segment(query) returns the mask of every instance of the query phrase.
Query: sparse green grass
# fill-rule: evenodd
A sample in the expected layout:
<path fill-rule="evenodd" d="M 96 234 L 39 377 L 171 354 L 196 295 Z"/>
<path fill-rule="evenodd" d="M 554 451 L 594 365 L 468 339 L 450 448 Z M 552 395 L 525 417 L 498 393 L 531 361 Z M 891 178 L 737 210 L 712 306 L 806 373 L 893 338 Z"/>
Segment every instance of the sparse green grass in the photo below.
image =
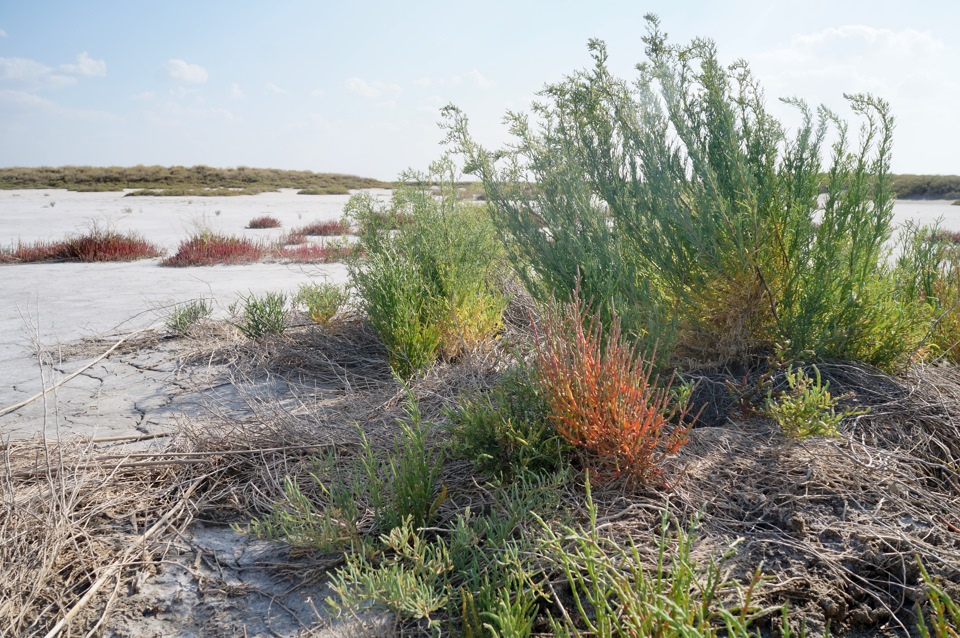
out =
<path fill-rule="evenodd" d="M 172 310 L 166 320 L 165 324 L 168 330 L 173 333 L 180 336 L 188 334 L 191 328 L 199 323 L 204 319 L 210 316 L 213 310 L 212 304 L 204 298 L 178 305 Z"/>
<path fill-rule="evenodd" d="M 281 335 L 286 327 L 287 296 L 282 293 L 268 292 L 262 295 L 249 294 L 238 302 L 237 307 L 239 318 L 232 324 L 249 339 L 253 340 L 270 335 Z"/>

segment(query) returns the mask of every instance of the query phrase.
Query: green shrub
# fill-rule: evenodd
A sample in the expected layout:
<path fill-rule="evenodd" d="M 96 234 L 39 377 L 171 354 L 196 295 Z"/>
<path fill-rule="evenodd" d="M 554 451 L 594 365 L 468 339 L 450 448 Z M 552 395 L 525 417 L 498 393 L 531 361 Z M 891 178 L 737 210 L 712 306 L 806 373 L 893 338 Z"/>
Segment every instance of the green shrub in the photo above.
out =
<path fill-rule="evenodd" d="M 791 136 L 765 108 L 762 91 L 743 62 L 722 66 L 712 41 L 699 39 L 684 47 L 668 43 L 655 16 L 647 16 L 651 27 L 644 39 L 648 61 L 638 66 L 639 81 L 630 84 L 610 74 L 603 42 L 589 42 L 595 65 L 541 91 L 542 102 L 534 105 L 537 127 L 524 115 L 508 115 L 515 140 L 507 149 L 489 153 L 470 138 L 465 117 L 454 106 L 447 109 L 450 138 L 467 157 L 468 169 L 482 179 L 491 211 L 507 241 L 514 265 L 538 299 L 568 299 L 579 280 L 582 294 L 598 308 L 605 326 L 614 308 L 622 315 L 625 332 L 639 339 L 647 356 L 655 351 L 690 366 L 717 366 L 748 362 L 767 353 L 774 342 L 789 343 L 790 355 L 811 351 L 824 357 L 859 359 L 888 369 L 904 361 L 924 336 L 930 318 L 921 301 L 903 294 L 888 263 L 892 216 L 890 156 L 893 121 L 885 101 L 866 95 L 848 96 L 849 104 L 864 123 L 857 141 L 851 142 L 847 124 L 823 106 L 814 113 L 803 101 L 788 100 L 801 114 L 801 124 Z M 836 141 L 827 149 L 827 133 L 832 127 Z"/>
<path fill-rule="evenodd" d="M 499 262 L 500 250 L 491 222 L 482 206 L 463 202 L 456 196 L 455 175 L 451 162 L 445 160 L 433 164 L 428 175 L 412 173 L 402 176 L 401 183 L 390 202 L 383 202 L 366 193 L 356 194 L 349 201 L 344 213 L 360 234 L 360 256 L 349 264 L 352 281 L 372 324 L 388 348 L 392 367 L 402 377 L 408 377 L 430 364 L 440 355 L 451 359 L 484 343 L 500 328 L 506 301 L 492 279 Z M 397 230 L 393 230 L 397 218 L 410 218 Z M 431 189 L 433 184 L 439 184 L 439 193 Z"/>
<path fill-rule="evenodd" d="M 457 456 L 472 461 L 479 471 L 498 478 L 509 479 L 529 472 L 540 473 L 557 471 L 565 465 L 571 447 L 556 432 L 549 420 L 549 410 L 536 384 L 536 379 L 521 365 L 506 372 L 494 388 L 485 393 L 465 398 L 450 414 L 451 422 L 452 448 Z"/>
<path fill-rule="evenodd" d="M 405 409 L 407 419 L 398 421 L 399 435 L 395 438 L 393 452 L 383 460 L 374 456 L 369 445 L 365 442 L 365 452 L 361 461 L 370 487 L 371 499 L 379 529 L 390 530 L 408 521 L 418 529 L 432 523 L 439 507 L 446 497 L 446 491 L 440 483 L 444 455 L 438 451 L 428 448 L 427 437 L 432 425 L 423 421 L 418 404 L 408 389 L 408 399 Z"/>
<path fill-rule="evenodd" d="M 167 329 L 171 332 L 181 336 L 185 335 L 190 329 L 204 319 L 210 316 L 213 310 L 212 304 L 204 298 L 202 298 L 183 304 L 177 305 L 171 312 L 165 322 Z"/>
<path fill-rule="evenodd" d="M 335 573 L 331 581 L 335 595 L 326 601 L 339 615 L 349 614 L 371 605 L 393 611 L 401 621 L 424 620 L 435 629 L 449 635 L 485 636 L 528 636 L 542 597 L 537 581 L 540 571 L 536 563 L 536 542 L 529 530 L 544 519 L 535 517 L 536 512 L 553 519 L 560 508 L 560 494 L 570 479 L 568 473 L 560 472 L 553 475 L 524 475 L 511 485 L 489 485 L 494 502 L 489 512 L 475 512 L 468 508 L 457 516 L 442 536 L 432 536 L 418 529 L 407 519 L 381 538 L 378 549 L 347 554 L 344 566 Z"/>
<path fill-rule="evenodd" d="M 327 282 L 319 284 L 302 284 L 293 300 L 294 304 L 304 306 L 312 321 L 319 324 L 325 324 L 329 322 L 349 299 L 349 293 L 341 286 Z"/>
<path fill-rule="evenodd" d="M 261 296 L 250 294 L 242 299 L 242 307 L 239 308 L 241 315 L 238 322 L 233 323 L 248 339 L 256 339 L 268 335 L 279 335 L 284 332 L 286 323 L 286 295 L 282 293 L 269 292 Z"/>
<path fill-rule="evenodd" d="M 811 365 L 814 375 L 811 376 L 801 368 L 795 368 L 791 365 L 786 369 L 785 376 L 788 389 L 777 394 L 772 389 L 768 391 L 764 409 L 766 414 L 781 426 L 788 437 L 798 439 L 814 436 L 837 436 L 839 425 L 843 418 L 866 413 L 855 410 L 835 411 L 840 399 L 830 395 L 829 382 L 823 383 L 818 368 Z"/>

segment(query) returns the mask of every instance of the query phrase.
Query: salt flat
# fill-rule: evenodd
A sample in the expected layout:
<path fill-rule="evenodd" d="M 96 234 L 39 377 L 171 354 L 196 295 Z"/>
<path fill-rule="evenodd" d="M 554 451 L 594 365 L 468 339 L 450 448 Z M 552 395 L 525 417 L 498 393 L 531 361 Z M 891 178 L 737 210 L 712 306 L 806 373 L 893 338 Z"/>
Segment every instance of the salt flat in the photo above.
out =
<path fill-rule="evenodd" d="M 347 269 L 341 264 L 311 265 L 268 263 L 234 266 L 175 268 L 158 267 L 158 258 L 124 263 L 67 263 L 0 265 L 0 408 L 21 401 L 82 364 L 82 360 L 67 362 L 56 370 L 47 368 L 42 381 L 36 355 L 37 343 L 57 359 L 56 344 L 91 337 L 123 334 L 153 325 L 161 325 L 172 305 L 201 297 L 215 300 L 219 315 L 241 295 L 271 291 L 294 292 L 302 282 L 315 281 L 345 282 Z M 338 220 L 348 195 L 311 196 L 291 190 L 248 196 L 220 197 L 124 197 L 122 192 L 82 193 L 48 189 L 0 191 L 0 245 L 9 246 L 19 241 L 58 240 L 69 234 L 82 233 L 93 225 L 140 233 L 170 253 L 198 227 L 269 241 L 290 229 L 317 220 Z M 281 221 L 281 229 L 253 230 L 244 228 L 252 217 L 269 213 Z M 0 417 L 0 437 L 29 435 L 32 426 L 22 421 L 14 428 L 9 417 Z M 82 386 L 82 380 L 74 380 L 72 387 Z M 374 191 L 385 197 L 390 191 Z M 106 374 L 117 383 L 116 374 Z"/>

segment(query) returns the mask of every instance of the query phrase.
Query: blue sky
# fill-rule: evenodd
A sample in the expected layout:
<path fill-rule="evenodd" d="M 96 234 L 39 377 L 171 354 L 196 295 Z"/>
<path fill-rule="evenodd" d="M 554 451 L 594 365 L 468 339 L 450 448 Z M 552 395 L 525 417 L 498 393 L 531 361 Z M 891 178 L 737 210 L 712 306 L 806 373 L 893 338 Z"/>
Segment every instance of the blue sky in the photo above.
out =
<path fill-rule="evenodd" d="M 792 114 L 774 101 L 779 96 L 797 96 L 847 114 L 842 93 L 868 91 L 890 100 L 897 122 L 894 157 L 895 172 L 960 174 L 960 50 L 956 37 L 960 6 L 955 0 L 902 2 L 807 1 L 567 2 L 340 2 L 274 1 L 192 2 L 0 0 L 0 166 L 171 164 L 269 167 L 350 173 L 391 180 L 406 167 L 421 168 L 441 154 L 438 108 L 451 101 L 468 113 L 476 138 L 492 147 L 508 139 L 501 119 L 506 110 L 525 110 L 540 87 L 590 63 L 585 41 L 595 36 L 608 42 L 611 66 L 626 78 L 643 56 L 644 13 L 656 12 L 673 41 L 685 42 L 699 35 L 714 39 L 723 60 L 747 59 L 762 83 L 772 107 L 789 122 Z"/>

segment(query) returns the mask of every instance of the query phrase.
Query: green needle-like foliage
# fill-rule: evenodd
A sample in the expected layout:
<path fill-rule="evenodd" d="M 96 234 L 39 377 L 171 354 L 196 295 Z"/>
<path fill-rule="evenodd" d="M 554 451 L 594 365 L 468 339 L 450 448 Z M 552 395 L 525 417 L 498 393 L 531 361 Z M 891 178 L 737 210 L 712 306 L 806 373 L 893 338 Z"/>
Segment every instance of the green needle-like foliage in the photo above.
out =
<path fill-rule="evenodd" d="M 508 114 L 514 143 L 500 152 L 487 151 L 470 138 L 465 116 L 454 107 L 447 108 L 450 139 L 465 154 L 469 171 L 478 175 L 517 270 L 539 299 L 569 299 L 579 281 L 581 297 L 594 303 L 605 326 L 614 311 L 622 317 L 624 332 L 639 339 L 648 355 L 655 351 L 675 362 L 700 367 L 742 363 L 769 352 L 774 342 L 787 343 L 789 355 L 812 352 L 819 356 L 860 359 L 889 369 L 911 355 L 929 326 L 930 311 L 920 298 L 899 287 L 888 244 L 892 231 L 891 155 L 893 120 L 886 101 L 867 95 L 845 96 L 863 125 L 855 142 L 843 120 L 823 106 L 815 111 L 798 99 L 785 100 L 799 110 L 802 122 L 791 134 L 767 110 L 762 91 L 744 61 L 721 65 L 713 41 L 698 39 L 685 46 L 669 43 L 655 16 L 648 16 L 647 61 L 637 66 L 639 78 L 631 84 L 610 73 L 605 45 L 596 39 L 588 43 L 595 65 L 544 89 L 530 116 Z"/>

